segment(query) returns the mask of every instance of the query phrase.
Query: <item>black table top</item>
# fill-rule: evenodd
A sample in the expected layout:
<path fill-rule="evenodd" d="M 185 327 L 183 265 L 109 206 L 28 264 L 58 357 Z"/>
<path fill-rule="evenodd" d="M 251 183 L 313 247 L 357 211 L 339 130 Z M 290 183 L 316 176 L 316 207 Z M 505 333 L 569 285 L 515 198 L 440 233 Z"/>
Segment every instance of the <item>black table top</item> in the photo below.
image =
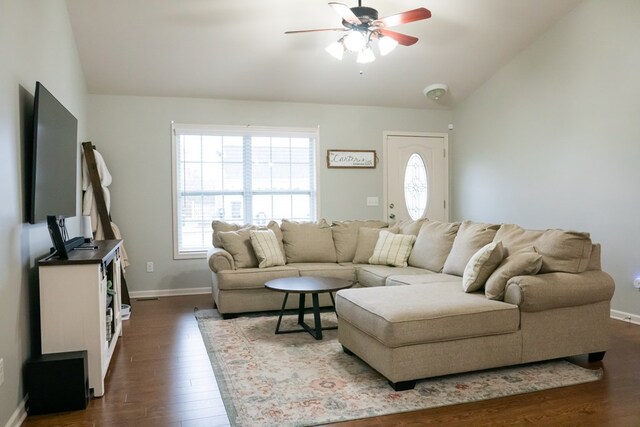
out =
<path fill-rule="evenodd" d="M 291 277 L 274 279 L 265 283 L 265 287 L 272 290 L 291 293 L 316 293 L 333 292 L 351 287 L 354 283 L 350 280 L 326 277 L 300 276 L 302 277 Z"/>

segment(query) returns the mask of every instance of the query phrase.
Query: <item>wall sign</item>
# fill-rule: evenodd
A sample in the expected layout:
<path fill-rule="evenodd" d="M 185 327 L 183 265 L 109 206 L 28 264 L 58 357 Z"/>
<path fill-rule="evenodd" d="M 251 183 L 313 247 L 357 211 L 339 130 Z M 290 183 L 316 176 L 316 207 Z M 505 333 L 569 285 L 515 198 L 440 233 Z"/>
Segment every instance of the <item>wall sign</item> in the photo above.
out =
<path fill-rule="evenodd" d="M 375 168 L 377 159 L 376 152 L 375 150 L 327 150 L 327 168 Z"/>

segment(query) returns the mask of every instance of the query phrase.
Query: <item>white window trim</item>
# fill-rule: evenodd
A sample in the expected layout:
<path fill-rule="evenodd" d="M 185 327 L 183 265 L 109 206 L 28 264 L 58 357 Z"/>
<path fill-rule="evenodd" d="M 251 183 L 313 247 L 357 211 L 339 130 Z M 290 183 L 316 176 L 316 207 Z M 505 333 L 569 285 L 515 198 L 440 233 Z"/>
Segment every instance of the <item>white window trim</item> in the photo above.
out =
<path fill-rule="evenodd" d="M 179 130 L 183 130 L 196 131 L 203 135 L 224 132 L 228 135 L 246 135 L 248 128 L 252 135 L 259 135 L 263 132 L 269 136 L 276 132 L 284 136 L 296 136 L 300 134 L 306 134 L 313 133 L 315 136 L 315 145 L 316 165 L 315 169 L 316 199 L 315 205 L 316 209 L 315 216 L 319 219 L 320 211 L 320 168 L 322 163 L 320 159 L 320 143 L 319 126 L 311 128 L 252 126 L 251 125 L 241 126 L 175 123 L 171 121 L 171 145 L 172 201 L 173 257 L 175 260 L 186 259 L 205 259 L 207 255 L 207 251 L 180 252 L 178 246 L 178 208 L 177 203 L 178 199 L 177 188 L 177 157 L 176 149 L 177 139 L 176 137 Z"/>

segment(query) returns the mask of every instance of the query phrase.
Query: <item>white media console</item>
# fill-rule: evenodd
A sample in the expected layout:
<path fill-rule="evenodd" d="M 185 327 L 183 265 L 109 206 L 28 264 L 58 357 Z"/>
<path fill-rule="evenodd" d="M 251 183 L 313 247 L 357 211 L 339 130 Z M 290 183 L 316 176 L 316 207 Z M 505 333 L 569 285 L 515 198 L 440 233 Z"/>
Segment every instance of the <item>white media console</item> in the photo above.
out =
<path fill-rule="evenodd" d="M 52 256 L 38 262 L 39 274 L 40 314 L 42 354 L 87 350 L 88 354 L 89 386 L 93 391 L 93 396 L 98 397 L 104 395 L 104 380 L 119 337 L 123 334 L 120 314 L 121 302 L 121 240 L 96 240 L 91 243 L 95 247 L 91 249 L 75 249 L 69 252 L 68 259 L 63 260 Z M 111 330 L 107 331 L 107 312 L 110 307 L 112 314 Z M 110 304 L 107 289 L 109 280 L 112 284 L 113 294 Z"/>

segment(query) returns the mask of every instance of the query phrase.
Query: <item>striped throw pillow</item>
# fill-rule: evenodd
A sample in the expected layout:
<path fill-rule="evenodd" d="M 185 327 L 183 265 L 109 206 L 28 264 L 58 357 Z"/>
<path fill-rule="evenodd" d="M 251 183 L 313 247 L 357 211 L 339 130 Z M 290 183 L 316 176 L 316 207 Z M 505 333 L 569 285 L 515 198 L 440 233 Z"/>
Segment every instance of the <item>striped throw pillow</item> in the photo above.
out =
<path fill-rule="evenodd" d="M 369 260 L 369 264 L 388 265 L 399 267 L 407 267 L 407 261 L 414 243 L 416 239 L 416 235 L 411 235 L 395 234 L 384 230 L 380 232 L 373 254 Z"/>
<path fill-rule="evenodd" d="M 266 230 L 250 230 L 250 235 L 251 243 L 259 263 L 258 267 L 262 268 L 285 265 L 285 259 L 275 234 L 271 229 Z"/>

